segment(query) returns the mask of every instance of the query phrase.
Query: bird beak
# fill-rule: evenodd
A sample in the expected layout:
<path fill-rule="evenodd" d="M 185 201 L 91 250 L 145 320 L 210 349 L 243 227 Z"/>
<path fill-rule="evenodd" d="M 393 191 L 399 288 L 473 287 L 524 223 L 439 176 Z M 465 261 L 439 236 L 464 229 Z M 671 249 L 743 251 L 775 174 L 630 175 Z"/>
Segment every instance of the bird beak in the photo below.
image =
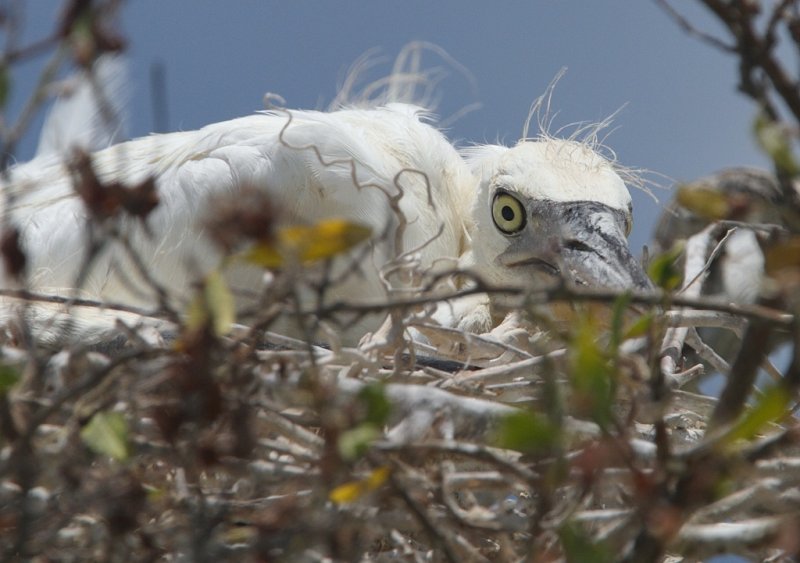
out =
<path fill-rule="evenodd" d="M 631 254 L 625 234 L 625 218 L 623 212 L 595 202 L 572 202 L 568 203 L 538 202 L 530 212 L 530 218 L 525 230 L 500 258 L 502 264 L 510 268 L 529 267 L 539 275 L 560 276 L 577 286 L 599 287 L 613 289 L 651 290 L 653 286 L 638 260 Z"/>
<path fill-rule="evenodd" d="M 648 290 L 653 288 L 652 283 L 645 273 L 640 263 L 631 253 L 626 239 L 621 232 L 619 236 L 610 236 L 596 235 L 588 237 L 589 241 L 583 242 L 589 250 L 582 245 L 575 249 L 575 242 L 567 242 L 561 249 L 560 255 L 563 266 L 563 274 L 575 284 L 623 290 L 627 289 Z"/>

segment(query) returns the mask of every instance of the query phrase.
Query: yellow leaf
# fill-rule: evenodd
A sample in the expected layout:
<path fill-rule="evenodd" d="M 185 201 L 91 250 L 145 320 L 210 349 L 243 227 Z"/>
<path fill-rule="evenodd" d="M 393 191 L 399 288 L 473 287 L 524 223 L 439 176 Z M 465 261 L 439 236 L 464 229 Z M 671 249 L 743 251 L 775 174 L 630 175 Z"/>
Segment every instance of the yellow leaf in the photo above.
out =
<path fill-rule="evenodd" d="M 354 502 L 360 498 L 365 494 L 375 490 L 383 484 L 389 478 L 391 471 L 389 467 L 383 466 L 372 471 L 366 478 L 361 480 L 348 482 L 334 488 L 329 494 L 329 499 L 336 504 L 346 504 Z"/>
<path fill-rule="evenodd" d="M 275 242 L 262 242 L 255 245 L 243 255 L 246 261 L 267 268 L 279 268 L 286 262 L 294 260 L 303 263 L 326 259 L 346 251 L 370 237 L 371 228 L 342 219 L 325 219 L 313 225 L 294 225 L 278 229 Z"/>
<path fill-rule="evenodd" d="M 235 303 L 234 298 L 227 285 L 222 275 L 217 271 L 213 271 L 206 277 L 204 291 L 206 301 L 211 317 L 213 323 L 214 331 L 217 336 L 222 336 L 228 333 L 232 324 L 235 322 Z"/>
<path fill-rule="evenodd" d="M 800 267 L 800 236 L 793 236 L 787 240 L 779 243 L 767 249 L 765 260 L 765 269 L 767 273 L 771 275 L 776 273 L 781 270 Z"/>
<path fill-rule="evenodd" d="M 369 238 L 372 229 L 364 226 L 339 219 L 332 219 L 320 222 L 310 227 L 288 227 L 280 232 L 280 237 L 289 248 L 296 248 L 301 261 L 311 261 L 325 259 L 348 250 L 357 244 Z"/>
<path fill-rule="evenodd" d="M 391 469 L 387 466 L 382 466 L 372 471 L 366 480 L 369 490 L 375 490 L 386 482 L 391 474 Z"/>
<path fill-rule="evenodd" d="M 212 271 L 206 277 L 202 288 L 190 302 L 187 317 L 187 328 L 192 329 L 198 329 L 210 321 L 217 336 L 223 336 L 229 332 L 231 326 L 235 321 L 235 300 L 223 277 L 219 271 Z"/>
<path fill-rule="evenodd" d="M 226 544 L 248 544 L 254 542 L 259 536 L 259 528 L 251 525 L 242 525 L 237 523 L 234 527 L 224 530 L 223 537 Z"/>
<path fill-rule="evenodd" d="M 117 412 L 98 412 L 81 431 L 80 435 L 85 444 L 96 453 L 109 456 L 115 459 L 122 461 L 128 458 L 130 454 L 128 442 L 128 433 L 127 424 L 122 414 Z"/>
<path fill-rule="evenodd" d="M 728 200 L 724 194 L 709 187 L 697 186 L 680 186 L 676 195 L 677 202 L 686 209 L 705 219 L 712 221 L 724 219 L 729 216 L 731 210 Z"/>
<path fill-rule="evenodd" d="M 247 262 L 268 269 L 276 269 L 281 267 L 284 263 L 284 259 L 282 254 L 274 243 L 260 242 L 253 246 L 243 254 L 243 259 Z"/>
<path fill-rule="evenodd" d="M 364 483 L 361 481 L 351 481 L 335 487 L 329 494 L 329 500 L 336 504 L 346 504 L 354 502 L 357 500 L 366 492 Z"/>

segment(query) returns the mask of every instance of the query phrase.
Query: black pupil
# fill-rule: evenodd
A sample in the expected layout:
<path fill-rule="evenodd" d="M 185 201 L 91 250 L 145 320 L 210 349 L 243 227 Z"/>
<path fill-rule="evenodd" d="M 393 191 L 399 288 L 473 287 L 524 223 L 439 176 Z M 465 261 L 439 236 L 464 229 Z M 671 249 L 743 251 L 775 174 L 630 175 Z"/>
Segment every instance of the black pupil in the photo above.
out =
<path fill-rule="evenodd" d="M 501 212 L 503 219 L 507 221 L 511 221 L 515 217 L 515 213 L 513 209 L 509 206 L 508 207 L 507 205 L 502 207 Z"/>

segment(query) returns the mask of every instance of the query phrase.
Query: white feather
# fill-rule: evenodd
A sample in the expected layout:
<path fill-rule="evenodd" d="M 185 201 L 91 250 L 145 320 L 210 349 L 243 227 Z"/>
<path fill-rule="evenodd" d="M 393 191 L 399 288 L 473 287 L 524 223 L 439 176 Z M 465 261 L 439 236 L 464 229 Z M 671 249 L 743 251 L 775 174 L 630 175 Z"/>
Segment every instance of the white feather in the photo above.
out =
<path fill-rule="evenodd" d="M 90 70 L 79 70 L 58 84 L 60 92 L 48 113 L 40 135 L 36 156 L 55 155 L 66 155 L 69 150 L 77 147 L 91 151 L 102 149 L 125 140 L 128 120 L 128 102 L 130 98 L 130 83 L 128 76 L 127 60 L 123 55 L 105 54 L 97 58 Z"/>
<path fill-rule="evenodd" d="M 137 220 L 125 225 L 152 278 L 179 296 L 185 296 L 195 275 L 216 265 L 220 257 L 202 232 L 198 221 L 208 215 L 207 203 L 213 195 L 232 194 L 249 187 L 266 190 L 274 200 L 285 223 L 314 222 L 324 218 L 343 217 L 369 226 L 379 234 L 396 220 L 386 197 L 403 190 L 400 206 L 412 228 L 407 229 L 403 245 L 409 249 L 428 243 L 426 266 L 437 256 L 458 257 L 464 242 L 465 226 L 473 196 L 472 176 L 458 154 L 440 132 L 416 118 L 420 110 L 403 104 L 369 110 L 345 110 L 329 113 L 306 111 L 264 113 L 207 126 L 198 131 L 149 136 L 106 149 L 93 156 L 94 169 L 102 180 L 135 184 L 154 174 L 162 202 L 147 220 L 151 237 Z M 30 289 L 70 295 L 86 252 L 86 209 L 74 192 L 66 166 L 56 157 L 41 157 L 11 170 L 12 183 L 4 187 L 14 205 L 3 214 L 22 231 L 22 245 L 29 259 Z M 83 285 L 81 295 L 131 305 L 153 305 L 155 296 L 136 277 L 122 250 L 111 244 L 95 263 Z M 354 276 L 353 282 L 338 290 L 343 296 L 373 299 L 383 295 L 376 268 L 366 268 L 366 277 Z M 257 288 L 260 273 L 253 268 L 234 272 L 231 284 L 236 288 Z M 396 251 L 388 239 L 376 245 L 373 259 L 378 266 L 389 260 Z M 441 205 L 429 206 L 428 189 Z"/>
<path fill-rule="evenodd" d="M 565 235 L 557 224 L 554 232 L 540 232 L 534 219 L 521 238 L 501 233 L 492 223 L 492 199 L 498 189 L 511 190 L 524 202 L 596 202 L 620 213 L 612 220 L 592 219 L 624 246 L 624 223 L 630 220 L 630 194 L 611 164 L 583 143 L 550 139 L 521 143 L 511 148 L 492 146 L 470 150 L 466 161 L 438 129 L 426 122 L 431 117 L 422 108 L 401 103 L 370 109 L 346 109 L 329 112 L 276 110 L 211 125 L 197 131 L 156 135 L 117 145 L 94 154 L 92 162 L 100 179 L 132 185 L 154 176 L 162 202 L 147 220 L 147 228 L 132 218 L 124 226 L 150 277 L 168 290 L 176 308 L 190 293 L 190 284 L 197 276 L 218 264 L 220 256 L 202 230 L 202 219 L 210 215 L 209 198 L 253 188 L 265 191 L 274 200 L 284 223 L 312 222 L 331 217 L 346 218 L 372 227 L 374 233 L 393 233 L 400 221 L 388 199 L 402 193 L 398 206 L 407 223 L 399 249 L 393 236 L 374 239 L 370 262 L 362 265 L 363 275 L 351 275 L 329 292 L 327 299 L 369 303 L 386 298 L 379 269 L 403 250 L 417 249 L 421 267 L 454 265 L 470 268 L 495 283 L 529 283 L 541 273 L 536 267 L 505 267 L 500 259 L 513 246 L 528 240 L 540 253 L 543 239 Z M 75 193 L 66 167 L 59 157 L 43 156 L 11 170 L 11 183 L 3 187 L 12 206 L 2 211 L 6 220 L 19 227 L 29 262 L 29 289 L 71 296 L 86 252 L 87 212 Z M 80 287 L 82 296 L 129 305 L 152 306 L 157 296 L 138 276 L 124 250 L 112 242 L 95 262 Z M 491 330 L 490 301 L 479 307 L 455 307 L 447 323 L 478 331 Z M 260 287 L 261 272 L 251 267 L 231 271 L 232 288 L 252 292 Z M 378 321 L 369 319 L 343 336 L 354 340 Z M 108 320 L 78 319 L 79 324 L 108 326 Z"/>

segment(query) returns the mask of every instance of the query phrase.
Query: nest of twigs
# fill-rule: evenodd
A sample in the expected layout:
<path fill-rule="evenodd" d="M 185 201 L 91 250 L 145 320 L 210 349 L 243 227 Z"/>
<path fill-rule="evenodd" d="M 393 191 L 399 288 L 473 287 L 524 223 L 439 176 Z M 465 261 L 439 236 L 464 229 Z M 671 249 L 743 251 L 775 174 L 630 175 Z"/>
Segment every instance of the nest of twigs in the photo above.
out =
<path fill-rule="evenodd" d="M 483 337 L 432 326 L 423 310 L 443 297 L 386 302 L 384 326 L 355 346 L 342 346 L 335 336 L 368 311 L 338 305 L 312 311 L 274 288 L 300 287 L 308 273 L 304 269 L 275 274 L 256 314 L 241 313 L 246 325 L 219 323 L 231 314 L 208 286 L 201 283 L 186 321 L 167 321 L 160 314 L 117 325 L 114 339 L 71 342 L 66 324 L 62 346 L 46 348 L 27 337 L 25 314 L 7 339 L 0 374 L 0 529 L 0 543 L 6 559 L 215 561 L 227 558 L 272 561 L 356 560 L 463 561 L 503 560 L 648 561 L 670 556 L 693 561 L 723 551 L 779 560 L 796 553 L 799 464 L 794 416 L 796 360 L 784 374 L 767 365 L 764 333 L 791 334 L 793 316 L 772 306 L 735 307 L 661 290 L 648 296 L 555 287 L 538 291 L 509 288 L 523 298 L 498 331 Z M 742 330 L 746 351 L 729 366 L 703 346 L 693 327 L 705 325 Z M 729 371 L 720 402 L 696 391 L 705 367 L 684 359 L 685 342 L 695 349 L 693 357 Z M 552 303 L 569 303 L 575 317 L 569 326 L 552 325 L 546 338 L 521 338 L 533 323 L 542 327 Z M 267 330 L 287 316 L 296 321 L 301 309 L 312 341 L 281 336 Z M 755 391 L 755 373 L 762 364 L 778 378 Z M 421 327 L 437 347 L 412 341 L 408 328 Z"/>

